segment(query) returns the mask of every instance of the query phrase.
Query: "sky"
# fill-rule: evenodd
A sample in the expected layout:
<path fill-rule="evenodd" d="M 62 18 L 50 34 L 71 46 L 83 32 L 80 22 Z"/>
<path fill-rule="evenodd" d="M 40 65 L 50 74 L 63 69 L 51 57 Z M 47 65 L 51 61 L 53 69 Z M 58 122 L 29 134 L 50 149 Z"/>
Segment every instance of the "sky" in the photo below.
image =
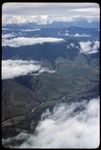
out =
<path fill-rule="evenodd" d="M 95 3 L 12 3 L 8 2 L 10 3 L 4 3 L 2 6 L 3 21 L 7 19 L 7 17 L 12 17 L 17 16 L 15 17 L 21 16 L 25 17 L 38 16 L 43 15 L 43 19 L 47 18 L 47 16 L 53 16 L 61 17 L 68 20 L 72 20 L 73 17 L 89 18 L 90 20 L 93 19 L 99 19 L 99 15 L 100 11 L 99 4 Z"/>

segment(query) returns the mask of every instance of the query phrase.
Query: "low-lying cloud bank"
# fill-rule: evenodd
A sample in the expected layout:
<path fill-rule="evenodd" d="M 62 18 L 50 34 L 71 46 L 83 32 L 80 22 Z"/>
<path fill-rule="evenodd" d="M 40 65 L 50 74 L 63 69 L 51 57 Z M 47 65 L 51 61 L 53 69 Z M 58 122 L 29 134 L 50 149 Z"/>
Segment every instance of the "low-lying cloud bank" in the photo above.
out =
<path fill-rule="evenodd" d="M 100 42 L 99 41 L 91 42 L 93 41 L 89 41 L 85 42 L 79 42 L 81 48 L 80 51 L 81 53 L 85 53 L 89 54 L 98 52 L 98 50 L 100 46 Z"/>
<path fill-rule="evenodd" d="M 30 37 L 32 38 L 24 37 L 18 37 L 16 38 L 10 39 L 6 39 L 2 41 L 2 46 L 17 47 L 25 46 L 29 45 L 42 44 L 46 42 L 51 43 L 58 42 L 62 42 L 65 40 L 61 38 L 47 37 L 40 37 L 36 38 Z"/>
<path fill-rule="evenodd" d="M 33 73 L 38 72 L 38 74 L 45 72 L 53 73 L 55 72 L 54 70 L 50 70 L 47 68 L 41 66 L 41 64 L 35 61 L 29 60 L 31 61 L 23 60 L 13 60 L 10 59 L 6 60 L 2 60 L 2 79 L 11 79 L 22 75 L 26 75 L 30 73 L 30 74 Z"/>
<path fill-rule="evenodd" d="M 32 135 L 25 133 L 21 133 L 17 136 L 12 138 L 4 139 L 3 140 L 3 144 L 7 144 L 11 142 L 13 140 L 18 140 L 25 139 L 25 142 L 19 146 L 15 146 L 15 147 L 24 148 L 97 148 L 99 145 L 99 98 L 95 98 L 87 102 L 88 101 L 83 101 L 70 104 L 61 104 L 57 106 L 54 107 L 53 112 L 49 112 L 48 108 L 46 112 L 42 114 L 41 118 L 42 118 L 38 125 L 36 129 L 36 133 L 34 136 L 32 133 Z"/>

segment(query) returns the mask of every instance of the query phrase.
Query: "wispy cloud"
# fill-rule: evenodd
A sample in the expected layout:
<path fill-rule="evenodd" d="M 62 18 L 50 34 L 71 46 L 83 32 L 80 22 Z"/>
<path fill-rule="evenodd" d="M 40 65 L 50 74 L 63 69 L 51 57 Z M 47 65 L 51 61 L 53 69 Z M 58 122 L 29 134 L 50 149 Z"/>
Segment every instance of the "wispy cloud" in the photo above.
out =
<path fill-rule="evenodd" d="M 58 42 L 62 42 L 65 40 L 61 38 L 46 37 L 42 37 L 34 38 L 33 37 L 29 38 L 25 37 L 16 37 L 18 38 L 8 39 L 4 39 L 2 42 L 2 46 L 4 46 L 17 47 L 29 45 L 42 44 L 46 42 L 51 43 Z"/>

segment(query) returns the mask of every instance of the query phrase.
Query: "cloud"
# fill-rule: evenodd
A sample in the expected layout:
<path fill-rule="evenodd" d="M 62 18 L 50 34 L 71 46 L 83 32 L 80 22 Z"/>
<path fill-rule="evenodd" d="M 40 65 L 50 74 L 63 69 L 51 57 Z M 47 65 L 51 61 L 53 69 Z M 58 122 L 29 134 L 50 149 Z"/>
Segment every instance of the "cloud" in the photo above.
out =
<path fill-rule="evenodd" d="M 87 21 L 89 23 L 93 21 L 97 21 L 100 19 L 97 17 L 94 18 L 94 16 L 87 16 L 89 15 L 83 16 L 82 17 L 78 14 L 79 15 L 74 15 L 72 14 L 68 16 L 48 16 L 44 15 L 36 16 L 26 16 L 28 17 L 22 16 L 9 16 L 7 15 L 2 17 L 2 21 L 3 25 L 12 24 L 21 24 L 19 25 L 29 23 L 34 23 L 38 25 L 43 25 L 50 24 L 54 22 L 73 22 L 73 21 L 75 22 L 83 20 L 83 21 Z"/>
<path fill-rule="evenodd" d="M 90 35 L 83 33 L 84 34 L 79 34 L 77 33 L 73 36 L 78 37 L 90 37 Z"/>
<path fill-rule="evenodd" d="M 98 50 L 100 46 L 100 42 L 99 41 L 95 41 L 94 43 L 93 50 Z"/>
<path fill-rule="evenodd" d="M 16 137 L 13 137 L 13 140 L 18 138 L 17 137 L 20 136 L 26 138 L 25 142 L 19 146 L 15 146 L 15 147 L 24 148 L 97 148 L 99 145 L 99 98 L 95 98 L 89 101 L 84 100 L 80 102 L 70 103 L 72 104 L 67 104 L 63 103 L 58 105 L 54 107 L 53 112 L 49 112 L 48 108 L 46 112 L 42 114 L 41 119 L 36 129 L 36 134 L 26 134 L 26 136 L 23 132 L 21 133 Z M 7 139 L 3 139 L 3 143 L 10 143 L 12 140 L 12 138 L 9 138 L 7 142 Z"/>
<path fill-rule="evenodd" d="M 92 42 L 90 41 L 86 41 L 88 42 L 79 42 L 81 49 L 81 53 L 83 53 L 87 52 L 91 50 L 91 46 Z"/>
<path fill-rule="evenodd" d="M 23 75 L 27 75 L 27 74 L 32 72 L 39 71 L 41 69 L 40 65 L 36 65 L 34 61 L 30 61 L 16 60 L 3 60 L 2 63 L 2 79 L 10 79 L 11 77 L 11 79 L 15 77 L 17 77 Z"/>
<path fill-rule="evenodd" d="M 91 51 L 88 52 L 88 54 L 97 53 L 100 46 L 100 42 L 99 41 L 95 41 Z"/>
<path fill-rule="evenodd" d="M 40 148 L 83 148 L 97 148 L 99 145 L 99 103 L 98 99 L 94 99 L 87 103 L 87 104 L 84 102 L 78 103 L 74 103 L 70 105 L 62 104 L 54 108 L 54 113 L 52 114 L 48 112 L 46 112 L 46 118 L 41 121 L 37 127 L 36 131 L 38 135 L 34 136 L 30 136 L 26 142 L 19 147 L 24 148 L 29 148 L 33 147 Z M 85 108 L 83 111 L 74 113 L 74 112 L 77 108 L 79 109 L 84 107 Z M 48 118 L 47 116 L 48 114 Z"/>
<path fill-rule="evenodd" d="M 4 39 L 2 42 L 2 46 L 18 47 L 29 45 L 42 44 L 46 42 L 51 43 L 58 42 L 62 42 L 65 40 L 61 38 L 46 37 L 40 37 L 36 38 L 30 37 L 32 38 L 22 37 L 16 37 L 18 38 L 8 39 Z"/>
<path fill-rule="evenodd" d="M 45 72 L 51 73 L 55 73 L 55 70 L 50 70 L 47 68 L 42 68 L 39 72 L 39 74 Z"/>
<path fill-rule="evenodd" d="M 49 16 L 45 15 L 35 16 L 26 16 L 28 17 L 22 16 L 7 16 L 7 15 L 2 18 L 3 25 L 10 24 L 19 24 L 32 23 L 33 22 L 39 25 L 43 25 L 50 24 L 54 22 L 58 22 L 62 21 L 63 22 L 72 22 L 73 20 L 78 18 L 78 16 L 72 17 L 74 16 L 71 17 L 67 16 L 69 17 L 57 16 Z"/>
<path fill-rule="evenodd" d="M 33 74 L 31 73 L 35 74 L 35 72 L 38 72 L 38 74 L 45 72 L 53 73 L 56 71 L 52 70 L 49 70 L 49 69 L 45 67 L 41 67 L 41 64 L 35 61 L 29 60 L 31 61 L 23 60 L 14 60 L 8 59 L 10 60 L 2 60 L 2 79 L 11 79 L 22 75 Z"/>
<path fill-rule="evenodd" d="M 4 41 L 9 40 L 18 36 L 20 36 L 24 33 L 19 32 L 15 33 L 13 32 L 9 32 L 11 33 L 2 33 L 2 43 L 4 43 Z M 3 30 L 8 30 L 6 29 L 5 29 Z"/>
<path fill-rule="evenodd" d="M 70 47 L 74 47 L 74 43 L 70 43 Z"/>
<path fill-rule="evenodd" d="M 22 15 L 22 14 L 26 16 L 27 15 L 35 14 L 36 15 L 54 15 L 52 14 L 60 15 L 60 16 L 65 14 L 65 17 L 69 13 L 75 12 L 75 13 L 79 12 L 83 14 L 84 12 L 86 13 L 90 12 L 88 13 L 94 13 L 95 15 L 99 13 L 99 5 L 96 3 L 82 3 L 84 4 L 80 3 L 4 3 L 2 7 L 3 14 L 8 15 L 6 14 L 11 15 L 20 15 L 18 14 Z M 27 13 L 26 11 L 27 8 Z"/>
<path fill-rule="evenodd" d="M 71 43 L 67 45 L 67 49 L 71 49 L 72 50 L 71 48 L 79 49 L 79 48 L 78 44 L 77 46 L 73 43 Z"/>
<path fill-rule="evenodd" d="M 90 35 L 84 33 L 82 34 L 77 33 L 75 34 L 69 34 L 67 30 L 64 34 L 59 32 L 59 33 L 57 34 L 66 36 L 71 37 L 90 37 Z"/>
<path fill-rule="evenodd" d="M 99 48 L 99 41 L 93 41 L 95 42 L 88 41 L 86 42 L 79 42 L 81 49 L 80 47 L 80 52 L 83 53 L 89 54 L 93 53 L 97 53 Z"/>
<path fill-rule="evenodd" d="M 98 4 L 96 3 L 60 3 L 4 3 L 2 7 L 2 13 L 3 15 L 2 20 L 3 24 L 5 24 L 10 23 L 8 24 L 14 23 L 19 24 L 23 23 L 32 22 L 34 21 L 38 23 L 39 22 L 43 24 L 50 23 L 54 21 L 66 21 L 66 22 L 75 20 L 75 18 L 84 18 L 88 21 L 99 20 L 100 13 L 100 9 Z M 34 13 L 34 17 L 33 15 Z"/>
<path fill-rule="evenodd" d="M 19 29 L 20 31 L 27 32 L 38 31 L 42 30 L 39 28 L 35 28 L 37 29 Z"/>
<path fill-rule="evenodd" d="M 73 43 L 69 43 L 71 44 L 67 45 L 67 49 L 73 48 L 75 47 L 76 48 L 75 44 Z M 73 49 L 71 49 L 71 50 L 72 50 Z"/>
<path fill-rule="evenodd" d="M 94 14 L 99 14 L 100 13 L 98 7 L 93 7 L 91 8 L 87 9 L 89 8 L 85 8 L 73 9 L 74 12 L 78 12 L 82 13 L 82 12 L 86 13 L 86 12 Z M 72 11 L 71 9 L 70 11 Z"/>
<path fill-rule="evenodd" d="M 63 35 L 68 36 L 69 36 L 69 33 L 66 33 Z"/>
<path fill-rule="evenodd" d="M 7 31 L 11 30 L 13 30 L 8 28 L 2 27 L 2 30 L 9 30 Z"/>
<path fill-rule="evenodd" d="M 7 34 L 2 34 L 2 38 L 4 39 L 9 38 L 11 38 L 15 36 L 9 33 Z"/>

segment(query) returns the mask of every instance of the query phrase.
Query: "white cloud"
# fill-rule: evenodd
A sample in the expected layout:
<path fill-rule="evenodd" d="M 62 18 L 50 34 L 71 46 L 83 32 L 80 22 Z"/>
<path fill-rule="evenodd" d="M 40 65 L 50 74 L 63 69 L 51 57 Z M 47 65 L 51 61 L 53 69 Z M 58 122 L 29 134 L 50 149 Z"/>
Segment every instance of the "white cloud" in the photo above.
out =
<path fill-rule="evenodd" d="M 66 33 L 63 35 L 68 36 L 69 36 L 69 33 Z"/>
<path fill-rule="evenodd" d="M 3 16 L 2 21 L 3 25 L 10 24 L 19 24 L 32 23 L 33 22 L 39 25 L 43 24 L 41 25 L 50 24 L 54 22 L 54 21 L 59 22 L 59 21 L 66 22 L 72 22 L 73 20 L 74 19 L 78 17 L 79 16 L 72 17 L 74 16 L 71 17 L 67 16 L 69 17 L 64 17 L 58 16 L 60 17 L 56 16 L 48 16 L 44 15 L 36 16 L 11 16 L 5 15 L 7 16 Z"/>
<path fill-rule="evenodd" d="M 86 41 L 88 42 L 79 42 L 81 49 L 81 53 L 83 53 L 87 52 L 91 50 L 91 46 L 92 42 L 90 41 Z"/>
<path fill-rule="evenodd" d="M 18 38 L 8 39 L 4 39 L 2 42 L 2 46 L 4 46 L 17 47 L 29 45 L 42 44 L 46 42 L 51 43 L 58 42 L 62 42 L 65 40 L 61 38 L 46 37 L 40 37 L 36 38 L 32 37 L 31 38 L 25 37 L 16 37 Z"/>
<path fill-rule="evenodd" d="M 2 30 L 10 30 L 12 29 L 2 27 Z"/>
<path fill-rule="evenodd" d="M 98 50 L 100 46 L 100 42 L 99 41 L 95 41 L 94 43 L 93 50 Z"/>
<path fill-rule="evenodd" d="M 79 42 L 81 49 L 80 47 L 80 51 L 81 53 L 85 53 L 89 54 L 98 52 L 99 46 L 99 44 L 100 46 L 99 41 L 93 41 L 95 42 L 88 41 L 86 42 Z"/>
<path fill-rule="evenodd" d="M 2 34 L 2 38 L 4 39 L 9 38 L 11 38 L 15 36 L 9 33 L 7 34 Z"/>
<path fill-rule="evenodd" d="M 36 65 L 34 61 L 30 61 L 16 60 L 3 60 L 2 63 L 2 79 L 8 79 L 23 75 L 27 75 L 27 74 L 35 71 L 39 71 L 41 69 L 40 65 Z"/>
<path fill-rule="evenodd" d="M 11 79 L 22 75 L 26 75 L 30 73 L 30 74 L 34 72 L 34 74 L 37 70 L 38 74 L 45 72 L 53 73 L 55 72 L 54 70 L 50 70 L 47 68 L 41 67 L 40 63 L 39 63 L 35 61 L 34 61 L 30 60 L 32 61 L 20 60 L 12 60 L 8 59 L 10 60 L 2 60 L 2 79 Z"/>
<path fill-rule="evenodd" d="M 44 15 L 28 16 L 13 16 L 5 15 L 2 17 L 2 21 L 3 25 L 12 24 L 19 24 L 32 23 L 32 22 L 38 25 L 43 25 L 50 24 L 54 22 L 67 22 L 80 21 L 81 19 L 86 21 L 89 22 L 96 21 L 97 19 L 97 22 L 99 18 L 97 16 L 95 17 L 90 15 L 89 17 L 89 15 L 81 16 L 79 12 L 76 16 L 75 11 L 74 14 L 71 14 L 66 16 L 62 15 L 64 16 L 59 15 L 61 16 L 48 16 Z"/>
<path fill-rule="evenodd" d="M 70 43 L 70 46 L 73 47 L 74 47 L 74 43 Z"/>
<path fill-rule="evenodd" d="M 79 16 L 81 18 L 86 18 L 98 19 L 100 15 L 99 14 L 100 11 L 99 6 L 97 3 L 83 3 L 85 4 L 79 3 L 4 3 L 2 8 L 3 16 L 3 21 L 5 16 L 6 16 L 10 17 L 11 16 L 15 16 L 15 22 L 19 22 L 16 19 L 16 16 L 20 16 L 25 17 L 25 18 L 19 19 L 17 18 L 18 19 L 20 23 L 26 22 L 26 18 L 27 18 L 27 21 L 31 21 L 30 18 L 33 14 L 39 16 L 41 15 L 44 16 L 41 20 L 44 22 L 42 23 L 46 23 L 47 17 L 48 16 L 64 16 L 65 19 L 68 23 L 68 20 L 70 20 L 72 21 L 75 16 Z M 8 18 L 6 17 L 5 22 L 8 21 Z M 14 23 L 14 19 L 13 21 L 9 20 L 9 22 L 10 22 Z M 49 17 L 48 21 L 51 22 Z M 32 17 L 31 19 L 33 20 Z M 39 21 L 39 18 L 38 19 Z"/>
<path fill-rule="evenodd" d="M 87 104 L 84 102 L 78 103 L 74 103 L 70 105 L 62 104 L 59 106 L 54 108 L 54 113 L 52 114 L 50 114 L 46 112 L 46 115 L 48 115 L 48 117 L 40 122 L 36 130 L 37 130 L 37 134 L 36 136 L 32 135 L 29 138 L 25 143 L 20 146 L 22 148 L 32 148 L 30 147 L 37 148 L 97 148 L 99 145 L 99 103 L 98 99 L 93 99 Z M 85 107 L 85 110 L 78 112 L 74 114 L 74 112 L 77 108 L 81 108 L 79 107 Z"/>
<path fill-rule="evenodd" d="M 100 46 L 100 42 L 99 41 L 95 41 L 91 51 L 88 52 L 88 54 L 97 53 Z"/>
<path fill-rule="evenodd" d="M 99 131 L 99 110 L 99 98 L 94 98 L 88 102 L 84 100 L 84 101 L 72 103 L 70 104 L 58 104 L 60 105 L 54 107 L 53 112 L 53 113 L 48 110 L 44 113 L 42 114 L 42 118 L 38 125 L 36 129 L 36 134 L 34 135 L 27 134 L 25 135 L 24 133 L 20 133 L 17 137 L 15 137 L 12 139 L 17 139 L 18 136 L 23 138 L 23 139 L 27 138 L 24 143 L 19 146 L 15 146 L 15 147 L 24 148 L 97 148 L 99 145 Z M 12 138 L 8 140 L 10 141 L 7 141 L 7 139 L 3 139 L 3 143 L 7 143 L 11 142 Z"/>
<path fill-rule="evenodd" d="M 74 48 L 74 47 L 77 48 L 79 47 L 76 47 L 74 43 L 69 43 L 71 44 L 67 45 L 67 48 Z M 71 49 L 71 50 L 72 50 L 73 49 Z"/>
<path fill-rule="evenodd" d="M 55 70 L 50 70 L 47 68 L 42 68 L 39 72 L 39 74 L 45 72 L 51 73 L 55 73 Z"/>
<path fill-rule="evenodd" d="M 74 12 L 80 12 L 80 13 L 84 12 L 87 13 L 85 12 L 98 14 L 100 13 L 98 8 L 97 7 L 93 7 L 91 8 L 87 9 L 89 8 L 85 8 L 73 9 Z M 71 9 L 71 11 L 72 11 L 72 10 Z"/>
<path fill-rule="evenodd" d="M 83 33 L 84 34 L 79 34 L 77 33 L 73 36 L 78 37 L 89 37 L 90 35 Z"/>
<path fill-rule="evenodd" d="M 59 32 L 59 33 L 57 34 L 66 36 L 71 37 L 90 37 L 90 35 L 84 33 L 82 34 L 77 33 L 73 35 L 74 34 L 70 34 L 67 32 L 63 34 Z"/>
<path fill-rule="evenodd" d="M 18 29 L 25 32 L 37 31 L 40 31 L 42 29 L 38 28 L 34 28 L 36 29 Z"/>
<path fill-rule="evenodd" d="M 51 22 L 51 19 L 50 22 L 48 21 L 48 17 L 44 16 L 46 15 L 36 16 L 7 16 L 7 15 L 3 17 L 2 20 L 3 24 L 19 24 L 32 23 L 33 22 L 39 24 L 47 24 L 47 22 L 52 23 Z"/>

